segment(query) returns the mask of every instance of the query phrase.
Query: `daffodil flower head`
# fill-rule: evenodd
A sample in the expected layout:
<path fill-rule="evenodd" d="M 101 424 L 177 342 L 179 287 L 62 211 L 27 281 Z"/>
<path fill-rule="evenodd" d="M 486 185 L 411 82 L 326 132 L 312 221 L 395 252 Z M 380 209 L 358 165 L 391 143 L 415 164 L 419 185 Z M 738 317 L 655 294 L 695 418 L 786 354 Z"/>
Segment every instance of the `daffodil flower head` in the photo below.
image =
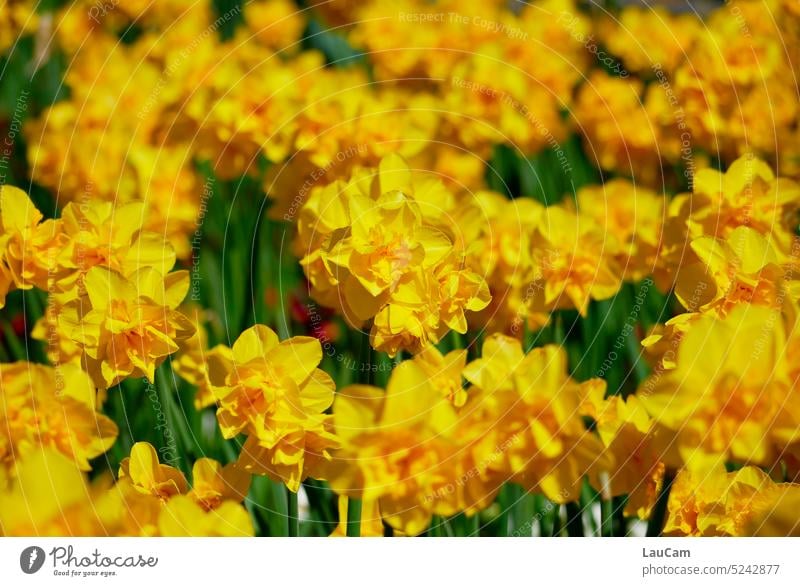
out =
<path fill-rule="evenodd" d="M 262 325 L 257 325 L 244 331 L 234 344 L 230 353 L 221 353 L 209 359 L 209 385 L 219 404 L 217 416 L 224 437 L 231 438 L 241 433 L 248 435 L 239 458 L 239 466 L 250 473 L 270 475 L 296 492 L 302 480 L 315 473 L 320 463 L 330 458 L 329 452 L 339 445 L 331 430 L 332 418 L 324 413 L 333 403 L 335 385 L 329 375 L 317 368 L 322 358 L 320 341 L 310 337 L 294 337 L 280 342 L 274 330 Z"/>
<path fill-rule="evenodd" d="M 111 419 L 97 411 L 96 390 L 89 377 L 77 365 L 64 365 L 56 368 L 27 362 L 0 365 L 0 420 L 2 424 L 0 438 L 0 477 L 13 473 L 14 461 L 44 446 L 55 449 L 73 460 L 77 468 L 84 471 L 90 470 L 89 461 L 107 451 L 118 435 L 117 426 Z"/>
<path fill-rule="evenodd" d="M 456 413 L 451 402 L 442 396 L 418 360 L 403 362 L 393 370 L 386 391 L 367 385 L 355 385 L 339 390 L 334 407 L 335 428 L 342 441 L 342 448 L 337 451 L 328 467 L 328 480 L 337 494 L 370 502 L 388 524 L 408 535 L 417 535 L 426 529 L 434 514 L 452 515 L 458 508 L 447 485 L 454 483 L 457 443 L 452 436 L 455 432 Z M 374 522 L 373 516 L 367 522 Z"/>
<path fill-rule="evenodd" d="M 164 276 L 155 269 L 149 268 L 140 269 L 129 278 L 105 268 L 93 267 L 86 273 L 85 282 L 87 297 L 74 300 L 64 307 L 60 324 L 66 329 L 67 335 L 82 348 L 84 365 L 98 387 L 107 388 L 130 376 L 146 376 L 152 383 L 156 367 L 169 355 L 176 351 L 180 340 L 188 339 L 194 332 L 193 323 L 177 310 L 188 291 L 189 276 L 187 271 L 177 271 Z"/>
<path fill-rule="evenodd" d="M 490 295 L 482 278 L 463 264 L 462 252 L 456 248 L 454 238 L 442 221 L 441 211 L 426 196 L 444 189 L 425 179 L 416 178 L 405 161 L 396 154 L 382 158 L 378 169 L 355 170 L 349 182 L 342 182 L 314 191 L 301 212 L 299 249 L 305 254 L 301 262 L 312 286 L 312 293 L 320 302 L 333 306 L 355 327 L 374 320 L 370 339 L 374 347 L 394 355 L 400 350 L 418 351 L 431 343 L 436 343 L 447 329 L 466 330 L 465 311 L 478 311 L 488 304 Z M 417 190 L 425 196 L 420 201 L 415 198 Z"/>

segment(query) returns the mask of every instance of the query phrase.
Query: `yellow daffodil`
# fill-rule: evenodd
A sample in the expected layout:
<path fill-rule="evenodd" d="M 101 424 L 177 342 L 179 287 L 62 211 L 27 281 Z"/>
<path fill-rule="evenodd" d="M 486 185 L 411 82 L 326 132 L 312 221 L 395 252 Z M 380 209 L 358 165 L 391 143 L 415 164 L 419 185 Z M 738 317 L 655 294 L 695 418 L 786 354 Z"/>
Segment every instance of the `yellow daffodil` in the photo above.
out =
<path fill-rule="evenodd" d="M 61 220 L 44 220 L 42 215 L 23 190 L 3 184 L 0 188 L 0 218 L 2 222 L 2 230 L 0 234 L 0 296 L 0 308 L 4 305 L 6 294 L 10 287 L 29 289 L 34 286 L 43 289 L 48 289 L 48 278 L 54 276 L 59 250 L 65 242 Z"/>
<path fill-rule="evenodd" d="M 209 458 L 200 458 L 194 464 L 192 472 L 192 489 L 189 494 L 203 509 L 210 510 L 218 507 L 225 501 L 235 501 L 240 502 L 245 498 L 250 486 L 250 475 L 238 468 L 233 463 L 223 466 L 218 462 Z"/>
<path fill-rule="evenodd" d="M 563 208 L 554 206 L 547 209 L 539 225 L 537 237 L 534 241 L 534 271 L 533 294 L 530 302 L 535 308 L 547 309 L 573 307 L 584 317 L 591 299 L 605 299 L 615 295 L 622 283 L 621 275 L 614 259 L 618 244 L 613 238 L 607 236 L 592 223 Z"/>
<path fill-rule="evenodd" d="M 189 290 L 189 274 L 183 270 L 163 276 L 153 268 L 140 269 L 129 278 L 104 268 L 94 267 L 87 272 L 84 281 L 89 302 L 79 298 L 64 307 L 62 324 L 67 330 L 67 335 L 82 348 L 85 367 L 98 387 L 109 388 L 128 376 L 145 376 L 153 382 L 155 369 L 167 356 L 178 349 L 177 342 L 190 337 L 194 330 L 192 323 L 176 309 Z"/>
<path fill-rule="evenodd" d="M 342 445 L 329 466 L 328 480 L 337 494 L 376 503 L 385 522 L 408 535 L 416 535 L 427 529 L 433 514 L 453 514 L 456 510 L 452 499 L 436 497 L 451 494 L 455 481 L 454 464 L 456 442 L 447 435 L 454 433 L 455 413 L 452 404 L 438 392 L 425 370 L 415 361 L 405 361 L 393 370 L 386 391 L 368 385 L 354 385 L 338 391 L 334 407 L 335 432 L 341 437 Z"/>
<path fill-rule="evenodd" d="M 761 531 L 772 536 L 779 536 L 784 534 L 771 531 L 788 525 L 772 526 L 772 521 L 765 521 L 765 517 L 777 520 L 782 515 L 779 508 L 781 501 L 789 494 L 797 496 L 797 486 L 775 483 L 761 470 L 750 466 L 727 474 L 722 466 L 714 466 L 709 469 L 692 471 L 684 470 L 679 473 L 673 483 L 668 502 L 668 516 L 663 533 L 670 535 L 714 536 L 718 535 L 735 536 L 745 536 Z"/>
<path fill-rule="evenodd" d="M 83 279 L 87 271 L 95 266 L 105 267 L 126 277 L 130 276 L 140 269 L 150 267 L 165 275 L 175 264 L 175 252 L 162 235 L 143 230 L 145 209 L 142 203 L 115 205 L 110 202 L 95 201 L 85 205 L 69 204 L 65 207 L 62 217 L 64 232 L 68 242 L 59 259 L 61 277 L 57 286 L 65 293 L 63 297 L 74 298 L 77 292 L 72 289 L 77 286 L 82 294 Z"/>
<path fill-rule="evenodd" d="M 613 464 L 604 475 L 597 475 L 601 485 L 597 487 L 605 497 L 628 495 L 625 513 L 647 520 L 660 492 L 664 480 L 665 464 L 660 458 L 664 447 L 657 439 L 657 430 L 652 420 L 636 397 L 632 395 L 625 400 L 618 396 L 612 396 L 603 400 L 603 388 L 598 386 L 590 390 L 591 395 L 587 399 L 591 408 L 586 412 L 595 420 L 598 433 Z"/>
<path fill-rule="evenodd" d="M 674 369 L 654 374 L 642 383 L 639 394 L 640 401 L 656 421 L 672 432 L 681 459 L 693 466 L 702 466 L 723 457 L 756 464 L 767 464 L 773 460 L 775 441 L 770 432 L 781 412 L 787 406 L 792 388 L 782 354 L 785 342 L 780 316 L 767 308 L 752 306 L 736 307 L 723 321 L 709 314 L 698 318 L 681 340 Z"/>
<path fill-rule="evenodd" d="M 605 170 L 612 170 L 646 185 L 657 185 L 661 174 L 659 143 L 661 129 L 652 123 L 648 112 L 641 101 L 643 86 L 641 80 L 613 76 L 597 69 L 579 89 L 574 111 L 578 126 L 583 134 L 588 152 L 593 152 L 599 166 Z"/>
<path fill-rule="evenodd" d="M 788 251 L 794 229 L 791 220 L 800 203 L 800 186 L 790 180 L 776 177 L 768 165 L 750 154 L 735 160 L 724 174 L 709 168 L 697 172 L 693 183 L 694 189 L 686 204 L 690 210 L 687 221 L 690 237 L 713 236 L 727 238 L 735 228 L 745 226 L 757 231 L 763 236 L 773 241 L 783 250 Z"/>
<path fill-rule="evenodd" d="M 557 346 L 538 347 L 525 356 L 519 340 L 494 334 L 484 343 L 482 357 L 468 364 L 464 371 L 465 379 L 488 394 L 499 404 L 497 425 L 502 427 L 507 439 L 503 444 L 502 458 L 507 464 L 512 479 L 529 490 L 541 491 L 551 500 L 562 503 L 575 499 L 580 492 L 583 475 L 591 475 L 604 464 L 603 447 L 598 437 L 586 428 L 578 412 L 582 396 L 594 388 L 604 388 L 604 382 L 598 378 L 580 384 L 567 375 L 566 352 Z"/>
<path fill-rule="evenodd" d="M 674 14 L 664 7 L 654 6 L 646 9 L 636 6 L 626 6 L 618 17 L 609 20 L 608 26 L 600 27 L 601 39 L 612 53 L 620 57 L 627 71 L 646 74 L 657 67 L 665 72 L 672 73 L 685 59 L 700 30 L 701 21 L 693 14 Z"/>
<path fill-rule="evenodd" d="M 317 368 L 322 358 L 320 340 L 308 337 L 294 337 L 283 341 L 270 329 L 260 324 L 242 332 L 228 355 L 216 355 L 209 361 L 209 384 L 219 404 L 217 416 L 223 436 L 228 439 L 245 432 L 248 436 L 238 460 L 241 467 L 251 473 L 265 474 L 285 484 L 296 493 L 305 477 L 316 475 L 321 462 L 330 458 L 329 451 L 339 445 L 331 430 L 331 416 L 324 414 L 334 400 L 334 384 L 330 376 Z"/>
<path fill-rule="evenodd" d="M 34 536 L 91 536 L 106 535 L 105 508 L 94 502 L 98 492 L 89 485 L 85 477 L 72 460 L 55 449 L 47 447 L 32 451 L 27 457 L 19 462 L 17 472 L 10 486 L 0 488 L 0 533 L 5 536 L 29 537 Z"/>
<path fill-rule="evenodd" d="M 150 443 L 140 442 L 132 446 L 130 456 L 121 462 L 119 472 L 120 479 L 128 479 L 137 492 L 167 500 L 173 496 L 187 492 L 188 484 L 182 473 L 177 469 L 171 466 L 159 463 L 158 455 L 155 449 Z"/>
<path fill-rule="evenodd" d="M 373 319 L 372 346 L 393 356 L 401 349 L 417 352 L 430 343 L 436 343 L 449 328 L 464 333 L 467 327 L 465 312 L 482 310 L 489 302 L 489 291 L 481 277 L 463 264 L 462 253 L 457 248 L 453 228 L 443 217 L 441 196 L 448 193 L 440 184 L 414 175 L 405 161 L 395 154 L 382 158 L 379 168 L 355 171 L 349 182 L 336 182 L 313 191 L 301 212 L 296 249 L 304 256 L 301 262 L 312 286 L 312 294 L 321 302 L 340 310 L 351 324 L 358 325 Z"/>
<path fill-rule="evenodd" d="M 769 537 L 797 537 L 800 533 L 800 524 L 797 519 L 796 512 L 800 502 L 800 487 L 795 484 L 780 485 L 782 490 L 770 490 L 772 502 L 770 506 L 762 507 L 761 510 L 750 516 L 749 523 L 745 530 L 746 535 Z"/>
<path fill-rule="evenodd" d="M 57 450 L 74 461 L 77 468 L 86 471 L 90 470 L 90 460 L 106 452 L 114 442 L 118 433 L 117 426 L 111 419 L 97 412 L 95 388 L 88 376 L 76 365 L 65 365 L 57 368 L 25 362 L 0 365 L 0 481 L 9 474 L 13 474 L 15 461 L 26 457 L 28 453 L 38 451 L 44 446 Z"/>
<path fill-rule="evenodd" d="M 466 364 L 467 350 L 455 350 L 444 355 L 434 346 L 428 346 L 419 353 L 414 359 L 430 378 L 434 386 L 438 389 L 440 394 L 445 397 L 457 408 L 461 407 L 465 404 L 467 397 L 463 384 L 462 372 Z"/>
<path fill-rule="evenodd" d="M 581 216 L 590 220 L 602 228 L 616 239 L 619 250 L 616 256 L 616 261 L 628 280 L 639 281 L 654 272 L 661 239 L 661 227 L 663 219 L 665 203 L 663 197 L 650 190 L 622 179 L 616 179 L 599 186 L 585 187 L 578 192 L 577 201 Z"/>
<path fill-rule="evenodd" d="M 729 313 L 733 307 L 741 303 L 758 304 L 779 310 L 786 293 L 784 288 L 788 280 L 781 265 L 778 254 L 768 240 L 755 230 L 741 225 L 731 231 L 726 240 L 709 237 L 701 237 L 691 242 L 691 248 L 697 258 L 697 262 L 687 262 L 678 272 L 675 292 L 680 302 L 691 311 L 714 311 L 722 315 Z"/>
<path fill-rule="evenodd" d="M 191 536 L 253 536 L 253 525 L 241 502 L 249 486 L 249 475 L 228 465 L 224 467 L 214 460 L 202 458 L 195 462 L 193 470 L 193 485 L 191 491 L 184 475 L 176 468 L 159 462 L 156 450 L 150 443 L 139 442 L 132 447 L 130 456 L 121 462 L 118 482 L 107 492 L 107 525 L 114 534 L 131 535 Z"/>
<path fill-rule="evenodd" d="M 180 495 L 169 500 L 161 510 L 158 519 L 158 527 L 160 535 L 175 537 L 252 537 L 254 532 L 252 523 L 246 511 L 241 505 L 231 501 L 226 501 L 213 510 L 205 510 L 188 496 Z"/>

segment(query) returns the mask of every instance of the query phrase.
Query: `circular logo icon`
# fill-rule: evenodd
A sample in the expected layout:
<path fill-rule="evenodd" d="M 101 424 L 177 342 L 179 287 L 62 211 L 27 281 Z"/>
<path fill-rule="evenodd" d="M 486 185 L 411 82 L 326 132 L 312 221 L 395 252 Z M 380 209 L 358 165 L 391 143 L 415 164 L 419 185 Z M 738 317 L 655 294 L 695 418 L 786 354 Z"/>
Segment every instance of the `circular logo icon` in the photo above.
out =
<path fill-rule="evenodd" d="M 33 574 L 40 570 L 45 561 L 45 553 L 43 549 L 37 546 L 29 546 L 23 550 L 20 556 L 20 566 L 23 572 L 27 574 Z"/>

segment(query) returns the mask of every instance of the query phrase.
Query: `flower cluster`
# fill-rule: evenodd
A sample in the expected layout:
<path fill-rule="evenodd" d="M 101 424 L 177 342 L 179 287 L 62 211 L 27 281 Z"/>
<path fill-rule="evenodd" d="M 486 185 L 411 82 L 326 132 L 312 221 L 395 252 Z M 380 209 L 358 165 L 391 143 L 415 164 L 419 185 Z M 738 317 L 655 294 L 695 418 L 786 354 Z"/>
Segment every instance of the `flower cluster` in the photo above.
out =
<path fill-rule="evenodd" d="M 404 362 L 393 371 L 385 392 L 372 386 L 356 385 L 339 390 L 334 406 L 334 424 L 343 446 L 336 452 L 328 470 L 331 486 L 342 496 L 359 499 L 395 530 L 415 536 L 427 528 L 433 515 L 449 516 L 462 511 L 471 516 L 490 505 L 504 481 L 511 479 L 531 491 L 543 493 L 556 503 L 572 501 L 580 494 L 582 476 L 607 470 L 611 462 L 598 436 L 587 429 L 581 417 L 581 405 L 585 397 L 606 388 L 599 378 L 579 384 L 568 375 L 565 351 L 554 345 L 538 348 L 525 355 L 518 340 L 497 334 L 487 339 L 483 347 L 483 357 L 467 363 L 463 354 L 441 356 L 437 350 Z M 466 395 L 457 400 L 441 390 L 456 388 Z M 471 385 L 463 392 L 463 378 Z M 368 527 L 376 519 L 364 518 Z"/>
<path fill-rule="evenodd" d="M 676 15 L 650 7 L 626 7 L 618 17 L 598 20 L 595 34 L 608 50 L 611 64 L 622 63 L 623 75 L 616 76 L 597 70 L 579 92 L 575 112 L 587 142 L 596 149 L 600 167 L 656 185 L 671 174 L 667 167 L 678 165 L 689 179 L 704 165 L 707 153 L 729 162 L 752 151 L 787 170 L 794 177 L 797 171 L 797 141 L 796 117 L 798 110 L 795 88 L 783 72 L 797 69 L 796 48 L 799 34 L 791 3 L 734 1 L 721 8 L 702 21 L 693 15 Z"/>
<path fill-rule="evenodd" d="M 178 469 L 159 463 L 156 449 L 143 441 L 132 446 L 130 456 L 122 461 L 117 482 L 109 486 L 105 480 L 91 483 L 61 454 L 49 448 L 35 452 L 19 466 L 18 473 L 6 491 L 0 492 L 0 524 L 7 535 L 89 536 L 96 535 L 144 536 L 253 536 L 253 525 L 241 502 L 249 487 L 249 476 L 228 466 L 224 467 L 212 459 L 198 459 L 192 471 L 193 485 L 190 489 L 186 479 Z M 50 478 L 52 492 L 39 487 L 42 478 Z"/>
<path fill-rule="evenodd" d="M 0 238 L 1 271 L 4 276 L 3 300 L 10 288 L 29 289 L 36 287 L 50 292 L 51 301 L 39 334 L 51 344 L 50 358 L 57 365 L 77 362 L 83 365 L 98 388 L 110 388 L 131 375 L 145 376 L 152 381 L 155 369 L 165 357 L 179 349 L 176 342 L 192 336 L 195 327 L 176 309 L 188 292 L 189 278 L 187 271 L 170 272 L 175 262 L 175 253 L 163 237 L 144 228 L 142 223 L 143 207 L 138 202 L 115 207 L 111 202 L 96 201 L 81 205 L 73 202 L 66 205 L 60 218 L 45 220 L 24 191 L 4 185 L 0 190 L 0 214 L 4 228 Z"/>
<path fill-rule="evenodd" d="M 800 11 L 796 0 L 733 0 L 703 16 L 642 7 L 590 9 L 577 0 L 296 1 L 12 2 L 0 6 L 0 532 L 10 535 L 401 535 L 545 533 L 624 534 L 641 530 L 672 535 L 794 535 L 800 482 L 800 106 L 794 81 L 800 69 Z"/>

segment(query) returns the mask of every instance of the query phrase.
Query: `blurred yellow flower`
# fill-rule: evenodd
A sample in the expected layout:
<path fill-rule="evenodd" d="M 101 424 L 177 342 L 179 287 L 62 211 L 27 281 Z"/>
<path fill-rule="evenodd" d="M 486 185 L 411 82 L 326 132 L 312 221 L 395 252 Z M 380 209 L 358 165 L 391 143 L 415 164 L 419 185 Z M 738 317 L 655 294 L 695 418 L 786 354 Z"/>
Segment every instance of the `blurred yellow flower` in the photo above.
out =
<path fill-rule="evenodd" d="M 192 488 L 189 494 L 203 509 L 208 510 L 217 508 L 225 501 L 233 501 L 242 502 L 249 491 L 251 476 L 233 464 L 223 466 L 215 460 L 208 458 L 200 458 L 194 463 L 192 471 Z"/>
<path fill-rule="evenodd" d="M 334 453 L 333 461 L 328 466 L 328 479 L 331 486 L 338 494 L 368 502 L 376 502 L 384 522 L 408 535 L 418 535 L 428 528 L 433 514 L 452 515 L 458 510 L 451 498 L 436 498 L 453 492 L 447 489 L 455 480 L 454 463 L 456 440 L 447 436 L 454 433 L 455 412 L 451 403 L 440 394 L 424 369 L 415 361 L 404 361 L 393 370 L 386 391 L 368 385 L 354 385 L 338 391 L 334 407 L 335 428 L 342 441 L 342 447 Z"/>
<path fill-rule="evenodd" d="M 641 402 L 654 419 L 673 434 L 680 459 L 695 468 L 727 458 L 746 463 L 770 464 L 775 455 L 776 418 L 789 406 L 793 385 L 789 379 L 784 355 L 785 337 L 779 315 L 767 308 L 755 306 L 738 306 L 724 319 L 718 319 L 713 314 L 700 316 L 691 326 L 680 342 L 675 369 L 656 374 L 641 384 L 639 396 Z"/>
<path fill-rule="evenodd" d="M 51 448 L 72 459 L 79 470 L 90 471 L 90 460 L 106 452 L 113 444 L 118 434 L 117 426 L 111 419 L 97 411 L 95 388 L 88 376 L 74 364 L 55 368 L 27 362 L 0 365 L 0 463 L 0 486 L 14 471 L 15 462 L 25 458 L 29 453 L 40 451 L 42 446 Z"/>
<path fill-rule="evenodd" d="M 682 470 L 674 480 L 668 502 L 668 515 L 664 529 L 666 535 L 713 536 L 748 536 L 758 531 L 771 536 L 784 536 L 790 533 L 772 532 L 784 530 L 787 519 L 776 506 L 783 502 L 787 505 L 797 494 L 798 486 L 773 483 L 762 470 L 749 466 L 728 474 L 721 465 L 703 470 L 690 471 Z M 772 524 L 783 518 L 783 523 L 776 526 Z M 765 515 L 770 521 L 764 521 Z"/>
<path fill-rule="evenodd" d="M 568 376 L 566 354 L 563 348 L 553 345 L 533 349 L 526 356 L 518 340 L 497 334 L 488 338 L 483 346 L 482 357 L 469 363 L 464 370 L 464 378 L 488 394 L 498 403 L 496 425 L 502 428 L 505 439 L 501 456 L 509 471 L 511 479 L 529 490 L 541 491 L 552 501 L 562 503 L 575 500 L 580 493 L 582 478 L 586 475 L 591 476 L 608 465 L 600 438 L 585 427 L 580 415 L 581 398 L 595 388 L 605 389 L 605 382 L 597 378 L 580 384 Z"/>
<path fill-rule="evenodd" d="M 29 537 L 34 536 L 93 536 L 106 535 L 105 527 L 107 520 L 105 516 L 106 508 L 94 502 L 100 490 L 89 485 L 84 475 L 70 458 L 51 448 L 44 447 L 33 451 L 19 463 L 16 476 L 8 487 L 0 487 L 0 533 L 5 536 Z"/>
<path fill-rule="evenodd" d="M 665 465 L 661 458 L 665 446 L 657 438 L 658 432 L 652 420 L 636 397 L 632 395 L 625 400 L 618 396 L 613 396 L 603 399 L 604 387 L 598 386 L 591 389 L 586 404 L 586 412 L 595 420 L 598 433 L 612 462 L 605 475 L 598 475 L 600 486 L 596 487 L 605 498 L 628 495 L 624 514 L 647 520 L 663 485 Z"/>

